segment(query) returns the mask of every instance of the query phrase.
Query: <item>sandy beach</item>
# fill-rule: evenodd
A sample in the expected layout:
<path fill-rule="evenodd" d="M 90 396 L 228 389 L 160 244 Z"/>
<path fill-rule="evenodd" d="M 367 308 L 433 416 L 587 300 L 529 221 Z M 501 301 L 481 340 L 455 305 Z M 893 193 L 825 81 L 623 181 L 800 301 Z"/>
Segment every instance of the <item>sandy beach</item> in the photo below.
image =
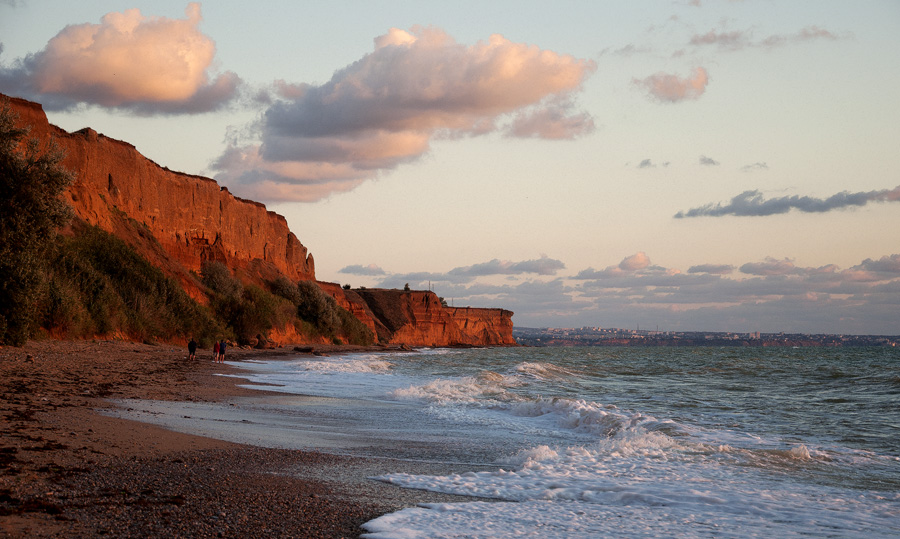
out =
<path fill-rule="evenodd" d="M 217 374 L 241 374 L 235 366 L 212 363 L 210 350 L 199 350 L 197 361 L 188 362 L 186 348 L 166 344 L 152 345 L 117 341 L 32 341 L 22 348 L 0 347 L 0 423 L 3 434 L 0 446 L 0 536 L 9 537 L 359 537 L 361 524 L 383 514 L 425 502 L 458 501 L 466 498 L 397 488 L 367 478 L 389 472 L 447 473 L 446 465 L 338 456 L 319 452 L 260 448 L 170 431 L 151 425 L 97 413 L 119 399 L 147 399 L 192 402 L 217 402 L 232 397 L 260 395 L 264 393 L 236 386 L 241 379 Z M 257 357 L 295 356 L 299 353 L 291 347 L 264 351 L 229 349 L 229 361 Z M 336 350 L 317 346 L 317 353 Z"/>

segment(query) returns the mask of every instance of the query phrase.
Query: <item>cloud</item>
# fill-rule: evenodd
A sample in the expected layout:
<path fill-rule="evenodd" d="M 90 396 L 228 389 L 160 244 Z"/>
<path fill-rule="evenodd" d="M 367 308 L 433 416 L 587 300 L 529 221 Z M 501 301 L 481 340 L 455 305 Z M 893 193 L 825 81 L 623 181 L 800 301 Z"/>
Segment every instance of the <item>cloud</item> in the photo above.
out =
<path fill-rule="evenodd" d="M 683 273 L 677 269 L 654 265 L 646 252 L 637 252 L 602 270 L 586 269 L 573 276 L 560 275 L 564 263 L 548 257 L 518 262 L 493 260 L 440 273 L 426 272 L 386 275 L 377 286 L 399 288 L 408 283 L 415 289 L 424 289 L 428 286 L 454 306 L 503 307 L 514 311 L 516 326 L 551 326 L 560 327 L 597 326 L 626 327 L 660 325 L 661 329 L 694 331 L 763 331 L 898 334 L 900 327 L 895 313 L 900 303 L 900 253 L 868 259 L 845 270 L 831 264 L 819 267 L 806 267 L 789 258 L 769 258 L 739 265 L 741 272 L 735 276 L 735 266 L 723 264 L 698 264 Z M 379 266 L 347 266 L 356 273 Z M 502 284 L 496 284 L 495 275 L 505 275 Z"/>
<path fill-rule="evenodd" d="M 711 29 L 708 33 L 695 35 L 690 39 L 689 44 L 696 46 L 702 46 L 715 45 L 721 48 L 734 50 L 742 48 L 749 44 L 749 37 L 747 33 L 743 31 L 718 32 Z"/>
<path fill-rule="evenodd" d="M 701 264 L 699 265 L 692 266 L 686 271 L 689 273 L 705 273 L 719 275 L 726 275 L 734 272 L 735 267 L 731 265 Z"/>
<path fill-rule="evenodd" d="M 843 276 L 847 279 L 856 282 L 862 282 L 871 283 L 894 279 L 900 277 L 900 255 L 895 255 L 885 256 L 878 260 L 866 259 L 862 263 L 843 272 Z"/>
<path fill-rule="evenodd" d="M 540 275 L 554 275 L 560 270 L 565 269 L 565 264 L 560 261 L 543 256 L 539 259 L 518 262 L 504 261 L 496 259 L 487 262 L 464 267 L 459 267 L 449 271 L 449 275 L 479 276 L 496 275 L 515 275 L 527 273 L 532 273 Z"/>
<path fill-rule="evenodd" d="M 746 165 L 741 168 L 741 171 L 746 172 L 751 172 L 759 170 L 766 170 L 770 167 L 764 162 L 757 162 L 752 164 Z"/>
<path fill-rule="evenodd" d="M 769 257 L 764 262 L 756 263 L 746 263 L 740 267 L 740 271 L 745 274 L 765 276 L 778 275 L 788 275 L 792 274 L 805 273 L 802 269 L 795 266 L 792 260 L 788 259 L 779 260 Z"/>
<path fill-rule="evenodd" d="M 748 277 L 734 278 L 723 276 L 734 271 L 734 266 L 703 264 L 691 267 L 686 274 L 673 269 L 650 265 L 648 257 L 635 266 L 626 261 L 599 271 L 588 269 L 571 279 L 584 281 L 581 285 L 562 292 L 572 297 L 573 311 L 550 322 L 540 320 L 542 308 L 520 305 L 516 312 L 518 324 L 569 326 L 598 325 L 633 328 L 635 321 L 643 326 L 656 322 L 667 329 L 722 331 L 784 331 L 895 334 L 900 330 L 896 317 L 888 314 L 900 304 L 900 255 L 895 254 L 877 259 L 867 259 L 857 266 L 843 270 L 832 264 L 816 268 L 799 266 L 791 259 L 768 258 L 761 262 L 743 264 L 739 270 Z"/>
<path fill-rule="evenodd" d="M 521 261 L 512 261 L 496 259 L 467 266 L 456 267 L 447 272 L 429 272 L 389 273 L 373 263 L 367 266 L 359 265 L 349 265 L 339 271 L 343 273 L 365 276 L 383 277 L 376 286 L 390 288 L 398 288 L 408 283 L 413 287 L 424 288 L 429 284 L 440 283 L 443 290 L 447 293 L 464 289 L 482 277 L 499 276 L 508 276 L 513 279 L 524 276 L 553 276 L 565 268 L 565 263 L 542 254 L 541 258 Z"/>
<path fill-rule="evenodd" d="M 376 39 L 374 50 L 357 61 L 335 72 L 331 80 L 321 85 L 279 83 L 267 97 L 271 101 L 257 130 L 258 140 L 235 143 L 215 164 L 217 179 L 239 193 L 249 192 L 264 200 L 316 200 L 334 192 L 345 191 L 394 167 L 416 160 L 429 151 L 431 140 L 501 132 L 512 137 L 568 139 L 584 135 L 595 129 L 590 115 L 574 110 L 573 96 L 597 67 L 594 62 L 511 41 L 497 34 L 472 46 L 457 43 L 439 27 L 414 27 L 409 31 L 394 28 Z"/>
<path fill-rule="evenodd" d="M 824 39 L 833 41 L 843 38 L 832 32 L 814 25 L 802 29 L 794 33 L 786 34 L 774 34 L 757 41 L 752 40 L 752 32 L 747 30 L 719 31 L 714 29 L 704 34 L 696 34 L 690 38 L 689 45 L 700 47 L 715 46 L 722 50 L 733 51 L 757 47 L 772 48 Z"/>
<path fill-rule="evenodd" d="M 895 255 L 885 256 L 878 260 L 867 259 L 862 262 L 859 267 L 863 268 L 869 271 L 891 274 L 896 274 L 900 275 L 900 255 L 894 254 Z"/>
<path fill-rule="evenodd" d="M 716 166 L 720 164 L 719 162 L 713 159 L 703 155 L 701 155 L 699 159 L 699 163 L 702 165 L 709 166 Z"/>
<path fill-rule="evenodd" d="M 233 73 L 227 72 L 211 80 L 209 71 L 215 54 L 215 43 L 200 31 L 201 12 L 200 3 L 190 3 L 185 11 L 186 18 L 145 17 L 138 9 L 107 13 L 98 25 L 88 23 L 68 26 L 51 39 L 43 50 L 16 61 L 13 66 L 0 68 L 0 87 L 32 99 L 40 100 L 45 107 L 52 109 L 66 109 L 81 103 L 131 110 L 143 114 L 168 113 L 199 113 L 218 109 L 234 98 L 242 81 Z"/>
<path fill-rule="evenodd" d="M 641 169 L 656 168 L 658 165 L 652 161 L 653 160 L 648 158 L 640 161 L 636 166 L 637 168 Z M 660 164 L 659 166 L 667 167 L 671 164 L 667 161 Z"/>
<path fill-rule="evenodd" d="M 615 55 L 615 56 L 630 57 L 637 54 L 643 54 L 652 52 L 651 48 L 644 46 L 637 46 L 633 44 L 629 44 L 617 49 L 606 48 L 601 51 L 598 56 Z"/>
<path fill-rule="evenodd" d="M 672 74 L 658 73 L 642 79 L 633 79 L 633 83 L 646 91 L 649 96 L 663 102 L 676 103 L 681 101 L 698 99 L 704 93 L 709 81 L 708 72 L 702 67 L 696 67 L 690 76 L 683 78 Z"/>
<path fill-rule="evenodd" d="M 793 209 L 809 213 L 818 213 L 851 207 L 859 207 L 864 206 L 871 202 L 893 202 L 900 201 L 900 186 L 890 190 L 885 190 L 853 193 L 844 191 L 823 199 L 813 197 L 796 195 L 767 199 L 757 190 L 746 191 L 734 197 L 729 204 L 709 204 L 686 211 L 679 211 L 674 218 L 709 216 L 715 217 L 728 215 L 743 216 L 764 216 L 787 213 Z"/>
<path fill-rule="evenodd" d="M 377 276 L 386 275 L 385 271 L 379 266 L 372 264 L 366 266 L 358 265 L 353 265 L 347 266 L 339 270 L 339 273 L 343 273 L 364 276 Z"/>
<path fill-rule="evenodd" d="M 800 43 L 823 39 L 834 41 L 842 38 L 832 32 L 814 25 L 802 29 L 794 34 L 778 34 L 767 37 L 759 43 L 760 46 L 771 47 L 777 47 L 792 43 Z"/>
<path fill-rule="evenodd" d="M 643 252 L 639 252 L 626 258 L 620 262 L 618 268 L 624 271 L 635 271 L 647 268 L 650 264 L 650 258 Z"/>
<path fill-rule="evenodd" d="M 520 138 L 567 139 L 572 139 L 580 135 L 592 132 L 594 128 L 593 118 L 586 112 L 572 114 L 569 110 L 570 104 L 554 104 L 517 114 L 507 130 L 508 136 Z"/>
<path fill-rule="evenodd" d="M 655 271 L 659 269 L 651 266 L 651 262 L 648 256 L 643 252 L 639 252 L 625 258 L 616 266 L 610 266 L 602 270 L 596 270 L 592 268 L 588 268 L 578 273 L 574 278 L 577 280 L 600 279 L 622 277 L 622 276 L 645 270 Z"/>

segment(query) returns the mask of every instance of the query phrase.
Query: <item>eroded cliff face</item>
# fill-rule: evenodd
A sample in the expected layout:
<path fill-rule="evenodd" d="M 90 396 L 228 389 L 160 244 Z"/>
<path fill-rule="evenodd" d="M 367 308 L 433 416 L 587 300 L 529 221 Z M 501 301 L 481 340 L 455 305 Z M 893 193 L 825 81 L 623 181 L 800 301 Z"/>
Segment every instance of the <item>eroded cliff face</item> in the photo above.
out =
<path fill-rule="evenodd" d="M 517 345 L 512 335 L 513 326 L 512 317 L 514 313 L 505 309 L 493 308 L 473 308 L 469 307 L 459 308 L 452 307 L 448 310 L 460 329 L 461 344 L 481 346 L 485 345 L 500 346 Z"/>
<path fill-rule="evenodd" d="M 259 203 L 235 197 L 212 179 L 175 172 L 160 166 L 140 154 L 132 145 L 107 137 L 87 128 L 71 134 L 49 123 L 41 105 L 17 98 L 8 98 L 20 125 L 30 126 L 30 136 L 45 140 L 52 139 L 67 152 L 63 165 L 76 173 L 76 180 L 64 195 L 79 219 L 119 236 L 154 264 L 179 281 L 193 298 L 205 302 L 205 294 L 193 274 L 208 260 L 222 262 L 243 279 L 262 283 L 282 275 L 294 281 L 316 279 L 313 257 L 289 229 L 286 220 Z M 446 308 L 432 291 L 345 290 L 335 283 L 316 282 L 325 292 L 373 331 L 379 343 L 418 346 L 487 346 L 516 344 L 512 336 L 512 312 L 500 309 Z M 269 337 L 280 342 L 304 342 L 291 327 L 273 329 Z"/>
<path fill-rule="evenodd" d="M 209 260 L 219 261 L 232 268 L 263 275 L 284 275 L 294 280 L 315 279 L 314 259 L 290 230 L 284 217 L 266 209 L 265 205 L 235 197 L 212 179 L 175 172 L 159 166 L 139 153 L 132 145 L 104 136 L 89 128 L 71 134 L 49 123 L 40 104 L 10 97 L 12 109 L 19 115 L 19 124 L 31 126 L 30 136 L 45 139 L 51 137 L 67 152 L 63 165 L 77 174 L 66 195 L 78 218 L 116 234 L 123 234 L 123 215 L 144 226 L 168 254 L 188 270 L 199 271 L 203 262 Z"/>
<path fill-rule="evenodd" d="M 443 306 L 438 296 L 431 291 L 411 291 L 376 289 L 365 289 L 352 291 L 364 300 L 375 319 L 379 340 L 388 344 L 406 344 L 412 346 L 432 346 L 441 347 L 466 345 L 475 346 L 516 345 L 512 335 L 512 312 L 501 309 L 467 308 L 455 308 Z"/>

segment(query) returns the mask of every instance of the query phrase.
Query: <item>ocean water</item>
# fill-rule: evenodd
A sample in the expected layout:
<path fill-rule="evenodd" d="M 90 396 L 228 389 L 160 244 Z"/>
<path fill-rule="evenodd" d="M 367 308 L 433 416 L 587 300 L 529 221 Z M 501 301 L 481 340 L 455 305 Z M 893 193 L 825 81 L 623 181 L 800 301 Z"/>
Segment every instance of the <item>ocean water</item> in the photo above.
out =
<path fill-rule="evenodd" d="M 286 394 L 271 412 L 282 414 L 278 436 L 326 440 L 338 452 L 470 465 L 472 471 L 446 476 L 413 475 L 400 472 L 375 478 L 402 487 L 475 496 L 485 501 L 424 505 L 383 516 L 365 524 L 367 538 L 541 537 L 548 538 L 645 537 L 900 537 L 900 349 L 876 348 L 499 348 L 356 355 L 239 363 L 250 370 L 250 384 Z M 313 395 L 292 412 L 290 395 Z"/>
<path fill-rule="evenodd" d="M 168 428 L 243 443 L 399 460 L 396 472 L 373 479 L 408 488 L 467 495 L 484 501 L 432 504 L 402 510 L 365 523 L 367 539 L 445 538 L 764 537 L 900 537 L 900 350 L 886 348 L 699 348 L 538 348 L 450 349 L 236 362 L 251 387 L 280 392 L 280 396 L 241 397 L 224 403 L 125 401 L 112 414 L 159 424 Z M 414 475 L 402 468 L 407 460 L 438 464 L 424 468 L 457 471 L 443 476 Z"/>

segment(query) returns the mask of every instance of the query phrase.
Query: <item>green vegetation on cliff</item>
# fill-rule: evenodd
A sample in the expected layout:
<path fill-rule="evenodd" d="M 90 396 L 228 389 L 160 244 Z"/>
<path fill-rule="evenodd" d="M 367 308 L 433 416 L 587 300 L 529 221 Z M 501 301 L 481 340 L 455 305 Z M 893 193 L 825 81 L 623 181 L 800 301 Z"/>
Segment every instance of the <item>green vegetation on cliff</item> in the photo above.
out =
<path fill-rule="evenodd" d="M 37 139 L 26 139 L 28 129 L 16 127 L 16 118 L 7 99 L 0 102 L 0 343 L 23 344 L 33 330 L 38 313 L 36 307 L 41 294 L 43 266 L 46 260 L 45 251 L 52 245 L 57 229 L 68 221 L 72 210 L 58 198 L 74 177 L 60 165 L 64 153 L 53 144 L 43 148 Z"/>
<path fill-rule="evenodd" d="M 268 283 L 244 284 L 225 265 L 213 262 L 204 266 L 195 287 L 205 291 L 209 305 L 204 305 L 189 296 L 184 287 L 120 238 L 76 219 L 70 223 L 72 211 L 60 197 L 74 177 L 61 164 L 64 154 L 52 143 L 42 147 L 36 139 L 25 140 L 29 130 L 16 127 L 17 118 L 8 101 L 0 102 L 0 344 L 20 345 L 41 332 L 60 338 L 118 337 L 148 342 L 185 340 L 193 336 L 203 348 L 223 337 L 245 345 L 267 340 L 271 331 L 293 327 L 294 332 L 310 340 L 372 344 L 373 333 L 312 282 L 294 283 L 283 277 Z M 137 233 L 154 248 L 163 251 L 152 235 Z M 122 215 L 124 227 L 134 229 L 144 226 Z M 66 226 L 65 237 L 56 233 Z"/>
<path fill-rule="evenodd" d="M 140 341 L 168 340 L 182 336 L 194 336 L 201 344 L 210 343 L 225 332 L 225 326 L 209 310 L 190 298 L 180 285 L 142 257 L 123 241 L 95 227 L 77 224 L 75 237 L 59 237 L 52 251 L 47 270 L 47 285 L 41 302 L 42 326 L 60 336 L 79 337 L 117 333 Z"/>

